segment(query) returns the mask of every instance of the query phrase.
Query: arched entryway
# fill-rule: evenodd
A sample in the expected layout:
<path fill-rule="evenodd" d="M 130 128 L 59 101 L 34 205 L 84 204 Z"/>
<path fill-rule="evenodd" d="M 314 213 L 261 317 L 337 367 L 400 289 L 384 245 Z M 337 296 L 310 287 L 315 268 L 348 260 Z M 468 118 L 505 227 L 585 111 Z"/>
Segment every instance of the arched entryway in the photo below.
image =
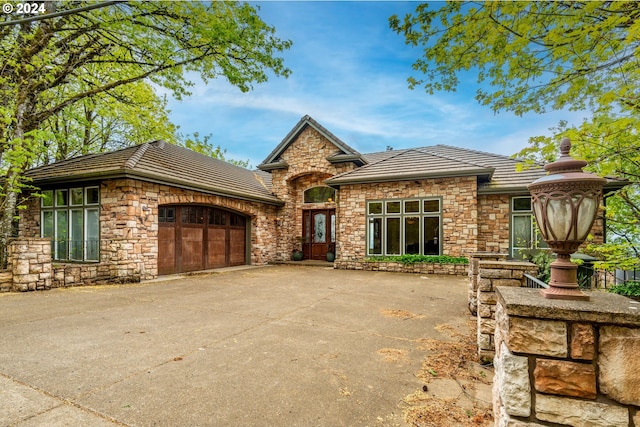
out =
<path fill-rule="evenodd" d="M 159 225 L 158 236 L 158 274 L 163 275 L 247 264 L 247 230 L 248 218 L 240 214 L 216 207 L 185 205 L 168 205 L 159 207 L 158 221 Z"/>

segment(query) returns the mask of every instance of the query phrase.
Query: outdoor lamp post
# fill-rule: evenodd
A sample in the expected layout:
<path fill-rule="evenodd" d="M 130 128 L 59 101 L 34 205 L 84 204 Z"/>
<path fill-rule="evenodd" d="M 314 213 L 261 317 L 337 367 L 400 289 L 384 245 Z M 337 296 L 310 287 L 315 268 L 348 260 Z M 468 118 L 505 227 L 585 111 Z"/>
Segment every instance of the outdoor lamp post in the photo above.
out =
<path fill-rule="evenodd" d="M 586 238 L 595 220 L 602 196 L 602 189 L 606 180 L 593 174 L 581 171 L 588 162 L 574 159 L 569 155 L 571 144 L 569 138 L 564 138 L 560 146 L 561 157 L 556 161 L 544 167 L 550 173 L 527 186 L 531 194 L 533 211 L 542 237 L 551 249 L 557 254 L 557 258 L 551 265 L 550 288 L 541 290 L 542 295 L 546 298 L 580 300 L 589 300 L 589 296 L 580 290 L 577 281 L 577 266 L 570 261 L 570 255 L 576 251 Z"/>

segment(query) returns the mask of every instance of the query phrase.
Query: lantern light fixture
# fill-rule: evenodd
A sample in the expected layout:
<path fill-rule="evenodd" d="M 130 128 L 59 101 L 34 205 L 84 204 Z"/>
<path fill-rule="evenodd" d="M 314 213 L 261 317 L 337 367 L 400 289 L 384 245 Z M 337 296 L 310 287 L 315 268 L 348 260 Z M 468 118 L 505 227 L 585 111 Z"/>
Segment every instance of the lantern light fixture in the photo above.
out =
<path fill-rule="evenodd" d="M 602 190 L 606 180 L 592 173 L 583 172 L 582 168 L 587 165 L 586 161 L 573 159 L 570 155 L 571 141 L 567 137 L 561 141 L 560 150 L 561 156 L 557 161 L 546 165 L 544 169 L 550 173 L 528 185 L 532 198 L 532 208 L 542 237 L 558 258 L 551 264 L 551 277 L 548 289 L 540 290 L 544 298 L 579 300 L 589 300 L 589 296 L 580 290 L 577 281 L 577 265 L 570 261 L 570 257 L 586 239 L 596 217 L 602 198 Z"/>

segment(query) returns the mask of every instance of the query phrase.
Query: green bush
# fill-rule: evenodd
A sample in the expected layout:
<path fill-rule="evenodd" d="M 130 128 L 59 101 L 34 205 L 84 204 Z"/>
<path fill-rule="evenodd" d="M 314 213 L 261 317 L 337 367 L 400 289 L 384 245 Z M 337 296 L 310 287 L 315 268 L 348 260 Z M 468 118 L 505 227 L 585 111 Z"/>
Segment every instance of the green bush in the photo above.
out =
<path fill-rule="evenodd" d="M 551 262 L 555 259 L 552 253 L 546 250 L 527 250 L 522 252 L 523 258 L 527 261 L 536 264 L 538 267 L 538 274 L 537 278 L 541 281 L 545 283 L 549 283 L 550 279 L 550 266 Z"/>
<path fill-rule="evenodd" d="M 621 295 L 635 297 L 640 297 L 640 281 L 629 281 L 624 283 L 616 285 L 608 289 L 609 292 L 615 293 Z"/>
<path fill-rule="evenodd" d="M 371 257 L 367 258 L 368 261 L 381 262 L 398 262 L 405 265 L 408 265 L 420 263 L 447 264 L 468 264 L 468 259 L 465 257 L 454 257 L 443 255 L 438 256 L 420 255 L 414 255 L 406 254 L 399 256 L 389 256 Z"/>

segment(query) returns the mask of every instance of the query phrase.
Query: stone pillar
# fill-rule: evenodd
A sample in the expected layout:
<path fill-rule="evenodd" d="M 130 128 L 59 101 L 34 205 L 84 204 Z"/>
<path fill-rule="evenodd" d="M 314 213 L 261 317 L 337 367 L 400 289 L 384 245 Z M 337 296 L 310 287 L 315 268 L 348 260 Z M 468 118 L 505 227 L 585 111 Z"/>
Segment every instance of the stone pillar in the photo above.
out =
<path fill-rule="evenodd" d="M 499 287 L 496 291 L 497 296 L 495 341 L 496 349 L 493 395 L 495 426 L 540 426 L 549 423 L 579 427 L 596 426 L 640 427 L 640 303 L 627 298 L 606 292 L 591 292 L 591 301 L 571 301 L 542 298 L 538 289 Z"/>
<path fill-rule="evenodd" d="M 470 254 L 469 255 L 469 267 L 468 271 L 469 279 L 468 308 L 473 315 L 477 315 L 477 286 L 479 267 L 479 263 L 481 260 L 490 261 L 490 260 L 497 261 L 505 261 L 508 255 L 504 253 L 490 252 L 475 252 Z"/>
<path fill-rule="evenodd" d="M 52 277 L 51 271 L 51 242 L 49 238 L 20 238 L 10 242 L 8 249 L 8 264 L 13 276 L 13 285 L 12 289 L 18 291 L 28 291 L 50 289 Z"/>
<path fill-rule="evenodd" d="M 478 352 L 481 363 L 492 363 L 495 353 L 495 345 L 494 341 L 496 298 L 495 290 L 498 286 L 521 287 L 527 283 L 524 274 L 537 275 L 537 266 L 533 263 L 509 261 L 480 261 L 478 264 L 477 287 L 477 334 Z"/>

